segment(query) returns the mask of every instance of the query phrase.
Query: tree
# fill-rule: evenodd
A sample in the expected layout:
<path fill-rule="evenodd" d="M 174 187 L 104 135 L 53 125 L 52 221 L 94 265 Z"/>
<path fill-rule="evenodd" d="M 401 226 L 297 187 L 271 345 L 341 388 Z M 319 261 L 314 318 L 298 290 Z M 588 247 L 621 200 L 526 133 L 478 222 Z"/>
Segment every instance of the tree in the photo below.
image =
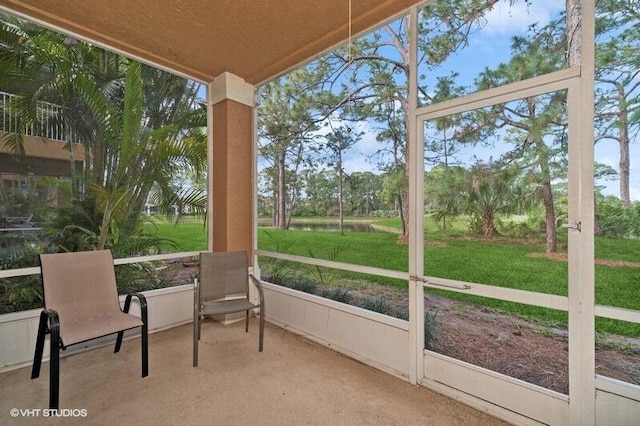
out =
<path fill-rule="evenodd" d="M 384 173 L 383 178 L 382 190 L 379 192 L 378 197 L 382 199 L 384 203 L 386 203 L 390 209 L 395 210 L 401 209 L 402 203 L 402 197 L 406 190 L 405 178 L 406 174 L 403 165 L 401 168 L 390 170 Z"/>
<path fill-rule="evenodd" d="M 435 129 L 425 135 L 425 162 L 433 164 L 443 163 L 447 168 L 452 159 L 461 146 L 457 143 L 455 135 L 457 126 L 460 124 L 460 115 L 450 115 L 437 118 L 427 123 Z M 454 86 L 457 73 L 452 72 L 451 75 L 444 77 L 437 77 L 436 91 L 432 98 L 432 102 L 440 102 L 457 98 L 465 94 L 465 88 L 461 86 Z"/>
<path fill-rule="evenodd" d="M 350 127 L 344 127 L 332 128 L 332 132 L 326 135 L 327 140 L 326 145 L 330 162 L 329 166 L 334 165 L 338 176 L 338 203 L 340 227 L 341 235 L 344 235 L 344 193 L 343 189 L 344 179 L 343 156 L 345 151 L 355 144 L 362 133 L 355 134 Z"/>
<path fill-rule="evenodd" d="M 382 177 L 369 171 L 364 172 L 353 172 L 346 177 L 347 186 L 346 189 L 346 197 L 349 208 L 350 214 L 354 214 L 362 216 L 368 216 L 374 211 L 383 208 L 377 195 L 382 190 Z"/>
<path fill-rule="evenodd" d="M 468 180 L 467 171 L 462 167 L 457 165 L 451 166 L 444 164 L 439 164 L 425 172 L 425 185 L 424 189 L 425 193 L 425 211 L 433 213 L 436 220 L 441 222 L 440 229 L 447 230 L 447 217 L 458 215 L 465 210 L 464 203 L 468 190 Z"/>
<path fill-rule="evenodd" d="M 362 119 L 375 121 L 381 125 L 377 137 L 381 144 L 379 152 L 385 170 L 393 174 L 394 188 L 404 237 L 408 234 L 408 165 L 406 138 L 409 116 L 408 81 L 415 77 L 410 76 L 410 52 L 408 42 L 409 17 L 404 17 L 353 43 L 351 57 L 345 57 L 345 50 L 333 52 L 333 58 L 346 69 L 351 67 L 351 77 L 345 87 L 349 94 L 348 98 L 354 102 L 353 113 Z M 463 0 L 452 2 L 433 2 L 420 9 L 418 46 L 419 60 L 431 67 L 439 65 L 453 52 L 465 45 L 470 34 L 483 26 L 483 16 L 498 0 Z M 418 87 L 422 99 L 430 99 L 432 89 L 428 87 Z M 406 174 L 400 180 L 397 173 L 401 170 Z"/>
<path fill-rule="evenodd" d="M 499 164 L 485 164 L 478 161 L 468 173 L 469 178 L 466 190 L 466 196 L 463 202 L 464 210 L 471 215 L 473 221 L 477 221 L 482 235 L 486 238 L 493 238 L 497 232 L 495 224 L 495 220 L 498 215 L 516 212 L 522 200 L 521 193 L 521 187 L 517 184 L 520 173 L 517 166 L 506 169 Z"/>
<path fill-rule="evenodd" d="M 470 133 L 496 134 L 498 130 L 508 132 L 502 137 L 507 141 L 514 144 L 514 149 L 510 151 L 509 160 L 519 164 L 522 169 L 536 169 L 545 210 L 546 252 L 557 252 L 557 234 L 552 182 L 558 177 L 555 173 L 564 171 L 564 163 L 566 159 L 566 92 L 557 92 L 523 99 L 479 110 L 474 118 L 466 127 Z M 565 45 L 565 34 L 558 31 L 559 23 L 555 22 L 526 38 L 516 37 L 512 45 L 512 55 L 510 61 L 494 70 L 486 70 L 477 78 L 476 83 L 480 90 L 521 80 L 562 68 L 565 62 L 560 47 Z"/>
<path fill-rule="evenodd" d="M 55 125 L 64 126 L 65 132 L 75 137 L 74 141 L 84 144 L 90 163 L 86 171 L 71 170 L 74 182 L 70 201 L 91 217 L 91 226 L 80 231 L 87 235 L 92 234 L 95 247 L 100 248 L 124 242 L 138 233 L 143 203 L 155 186 L 165 197 L 166 203 L 189 202 L 202 212 L 205 205 L 202 192 L 192 191 L 177 193 L 171 184 L 174 171 L 191 169 L 198 172 L 206 168 L 206 137 L 201 128 L 207 124 L 204 106 L 196 103 L 197 85 L 184 79 L 153 69 L 90 45 L 25 22 L 3 15 L 0 27 L 0 37 L 5 41 L 0 49 L 0 86 L 18 95 L 18 99 L 10 108 L 20 124 L 19 132 L 5 140 L 19 156 L 22 151 L 22 136 L 27 126 L 45 127 Z M 56 115 L 43 117 L 38 111 L 42 100 L 59 106 Z M 74 225 L 67 230 L 81 230 Z M 65 247 L 70 251 L 78 247 Z"/>
<path fill-rule="evenodd" d="M 306 155 L 315 137 L 321 121 L 330 115 L 324 108 L 326 105 L 335 104 L 335 99 L 330 95 L 325 86 L 330 69 L 320 60 L 303 68 L 296 70 L 281 78 L 262 87 L 259 93 L 258 140 L 260 153 L 270 164 L 271 171 L 267 172 L 271 178 L 275 210 L 273 216 L 274 226 L 286 230 L 292 213 L 292 195 L 302 162 L 310 163 L 311 157 Z M 291 171 L 291 178 L 295 181 L 287 183 L 287 171 Z"/>
<path fill-rule="evenodd" d="M 332 171 L 319 171 L 315 169 L 305 169 L 302 173 L 302 177 L 305 196 L 304 201 L 303 214 L 314 216 L 325 216 L 334 208 L 333 201 L 337 198 L 336 193 L 335 173 Z"/>
<path fill-rule="evenodd" d="M 630 142 L 636 138 L 640 129 L 640 31 L 638 27 L 640 17 L 637 11 L 627 2 L 610 0 L 599 2 L 597 26 L 599 31 L 596 48 L 596 125 L 598 132 L 596 142 L 607 139 L 617 142 L 619 147 L 619 157 L 620 197 L 625 208 L 631 205 L 629 186 L 630 174 L 630 162 L 629 148 Z"/>

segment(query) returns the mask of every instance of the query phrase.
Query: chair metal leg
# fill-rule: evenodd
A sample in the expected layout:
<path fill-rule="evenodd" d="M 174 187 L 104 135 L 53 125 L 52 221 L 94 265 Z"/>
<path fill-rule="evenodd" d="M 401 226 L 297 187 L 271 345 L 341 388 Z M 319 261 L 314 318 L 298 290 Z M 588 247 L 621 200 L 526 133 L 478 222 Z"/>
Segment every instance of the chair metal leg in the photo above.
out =
<path fill-rule="evenodd" d="M 32 367 L 31 380 L 39 377 L 44 346 L 45 337 L 47 330 L 47 324 L 48 316 L 44 309 L 41 313 L 40 317 L 38 330 L 35 350 L 33 363 Z"/>
<path fill-rule="evenodd" d="M 123 338 L 124 332 L 124 330 L 118 332 L 117 337 L 116 344 L 114 349 L 114 353 L 118 353 L 120 350 Z M 132 296 L 130 293 L 129 295 L 127 295 L 123 309 L 124 314 L 129 312 Z"/>
<path fill-rule="evenodd" d="M 125 313 L 129 313 L 131 302 L 133 296 L 137 297 L 140 305 L 141 315 L 141 319 L 143 323 L 141 331 L 141 357 L 142 371 L 141 375 L 143 378 L 148 376 L 148 314 L 146 298 L 142 293 L 133 293 L 126 296 L 123 311 Z M 114 353 L 118 353 L 121 347 L 124 331 L 125 330 L 118 332 Z"/>
<path fill-rule="evenodd" d="M 249 310 L 246 311 L 245 326 L 245 332 L 248 332 L 249 324 Z"/>
<path fill-rule="evenodd" d="M 149 365 L 148 358 L 148 315 L 146 298 L 141 294 L 137 293 L 136 296 L 138 297 L 141 309 L 141 318 L 143 323 L 141 340 L 142 374 L 143 378 L 148 376 Z"/>
<path fill-rule="evenodd" d="M 200 338 L 201 334 L 200 315 L 200 287 L 198 277 L 194 281 L 194 310 L 193 333 L 193 367 L 198 367 L 198 345 Z"/>
<path fill-rule="evenodd" d="M 115 343 L 114 353 L 118 353 L 120 349 L 122 342 L 124 333 L 124 329 L 123 331 L 118 332 L 117 336 L 116 345 Z"/>
<path fill-rule="evenodd" d="M 200 335 L 200 320 L 197 311 L 194 316 L 193 335 L 193 367 L 198 367 L 198 346 Z"/>
<path fill-rule="evenodd" d="M 141 344 L 142 358 L 142 376 L 143 378 L 148 376 L 148 369 L 149 371 L 148 362 L 148 326 L 146 320 L 142 328 Z"/>
<path fill-rule="evenodd" d="M 59 360 L 60 340 L 59 331 L 59 322 L 57 322 L 57 313 L 55 317 L 56 320 L 51 322 L 50 326 L 49 326 L 51 338 L 50 347 L 50 380 L 49 403 L 49 409 L 59 409 Z"/>
<path fill-rule="evenodd" d="M 47 331 L 50 335 L 50 375 L 49 398 L 49 409 L 59 409 L 59 351 L 61 346 L 59 317 L 55 310 L 49 309 L 41 312 L 38 331 L 33 365 L 32 370 L 31 379 L 39 377 L 44 346 L 45 335 Z"/>
<path fill-rule="evenodd" d="M 200 317 L 200 315 L 198 315 L 197 326 L 197 339 L 200 340 L 201 338 L 201 323 L 203 319 L 203 318 Z"/>
<path fill-rule="evenodd" d="M 263 303 L 260 308 L 260 314 L 259 335 L 259 352 L 263 352 L 263 346 L 264 328 L 265 316 L 264 307 L 264 303 Z"/>

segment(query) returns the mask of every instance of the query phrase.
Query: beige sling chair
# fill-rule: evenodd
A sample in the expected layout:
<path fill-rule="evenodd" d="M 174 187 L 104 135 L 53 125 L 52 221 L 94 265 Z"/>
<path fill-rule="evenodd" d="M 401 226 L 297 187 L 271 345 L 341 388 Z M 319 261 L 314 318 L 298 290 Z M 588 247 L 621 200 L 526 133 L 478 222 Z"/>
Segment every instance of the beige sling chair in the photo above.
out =
<path fill-rule="evenodd" d="M 259 337 L 259 352 L 263 352 L 263 343 L 265 308 L 263 290 L 261 282 L 248 272 L 248 259 L 246 251 L 236 252 L 208 252 L 200 254 L 199 276 L 195 281 L 194 306 L 193 367 L 198 366 L 198 343 L 200 339 L 201 318 L 205 316 L 226 314 L 246 311 L 245 332 L 248 332 L 249 311 L 256 308 L 260 308 Z M 254 283 L 258 290 L 259 296 L 259 304 L 254 304 L 249 300 L 249 278 Z"/>
<path fill-rule="evenodd" d="M 50 380 L 49 403 L 51 409 L 59 409 L 59 350 L 67 347 L 118 332 L 114 353 L 119 352 L 125 330 L 141 327 L 142 337 L 142 377 L 148 376 L 148 335 L 146 298 L 141 294 L 136 293 L 125 296 L 124 313 L 120 306 L 116 284 L 113 259 L 109 250 L 40 255 L 45 309 L 41 312 L 31 378 L 39 377 L 45 337 L 47 333 L 51 335 L 50 356 Z M 141 318 L 128 314 L 132 296 L 137 296 L 141 309 Z"/>

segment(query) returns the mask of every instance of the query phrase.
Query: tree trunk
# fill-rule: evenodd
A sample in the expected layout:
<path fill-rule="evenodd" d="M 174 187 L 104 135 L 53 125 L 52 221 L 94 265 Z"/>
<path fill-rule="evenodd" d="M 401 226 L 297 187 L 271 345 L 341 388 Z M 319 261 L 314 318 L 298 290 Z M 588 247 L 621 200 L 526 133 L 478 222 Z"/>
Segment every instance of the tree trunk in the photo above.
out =
<path fill-rule="evenodd" d="M 493 214 L 489 211 L 488 211 L 483 214 L 482 222 L 483 221 L 482 225 L 483 235 L 486 238 L 493 238 L 495 235 L 495 227 L 493 221 Z"/>
<path fill-rule="evenodd" d="M 594 214 L 594 233 L 596 236 L 600 236 L 604 235 L 604 231 L 601 226 L 598 218 L 597 211 L 595 211 Z M 594 207 L 596 204 L 596 197 L 594 192 Z"/>
<path fill-rule="evenodd" d="M 567 63 L 568 67 L 578 66 L 581 62 L 581 44 L 582 40 L 581 33 L 581 0 L 566 0 L 567 28 Z"/>
<path fill-rule="evenodd" d="M 338 168 L 339 176 L 339 195 L 338 199 L 339 209 L 339 213 L 340 231 L 341 235 L 344 235 L 344 222 L 343 199 L 343 181 L 342 158 L 341 151 L 339 154 L 339 164 Z"/>
<path fill-rule="evenodd" d="M 285 158 L 285 154 L 283 150 L 283 152 L 278 160 L 278 194 L 277 223 L 277 227 L 281 229 L 286 229 L 286 194 L 285 173 L 286 167 Z"/>
<path fill-rule="evenodd" d="M 546 245 L 546 253 L 553 253 L 557 252 L 557 236 L 555 220 L 555 212 L 552 191 L 550 180 L 546 179 L 542 183 L 543 200 L 545 209 Z"/>
<path fill-rule="evenodd" d="M 274 185 L 273 189 L 272 200 L 272 225 L 274 228 L 278 226 L 278 192 L 276 187 Z"/>
<path fill-rule="evenodd" d="M 629 188 L 630 176 L 629 140 L 628 123 L 628 112 L 624 96 L 624 87 L 618 85 L 618 103 L 620 110 L 618 115 L 619 119 L 619 139 L 620 155 L 619 159 L 620 177 L 620 196 L 623 207 L 627 208 L 631 205 Z"/>
<path fill-rule="evenodd" d="M 552 188 L 551 183 L 551 175 L 547 157 L 544 153 L 546 146 L 542 140 L 537 140 L 536 142 L 539 160 L 539 164 L 541 171 L 541 181 L 543 200 L 545 211 L 546 247 L 546 253 L 553 253 L 557 252 L 557 233 L 555 219 L 555 212 Z"/>
<path fill-rule="evenodd" d="M 398 195 L 398 201 L 400 206 L 399 213 L 401 221 L 402 227 L 402 236 L 408 237 L 409 233 L 409 228 L 408 224 L 409 220 L 409 202 L 407 193 Z"/>

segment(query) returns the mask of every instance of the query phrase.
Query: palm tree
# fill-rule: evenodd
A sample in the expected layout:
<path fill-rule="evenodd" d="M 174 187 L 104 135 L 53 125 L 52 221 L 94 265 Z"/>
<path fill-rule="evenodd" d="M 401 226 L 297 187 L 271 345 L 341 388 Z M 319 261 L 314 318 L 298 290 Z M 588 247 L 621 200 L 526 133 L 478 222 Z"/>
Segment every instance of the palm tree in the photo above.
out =
<path fill-rule="evenodd" d="M 470 172 L 470 177 L 464 203 L 466 211 L 479 223 L 480 231 L 485 238 L 493 238 L 497 233 L 495 220 L 499 214 L 508 214 L 517 211 L 520 202 L 523 198 L 521 188 L 518 184 L 517 179 L 520 172 L 514 167 L 507 169 L 502 169 L 498 166 L 478 162 Z"/>
<path fill-rule="evenodd" d="M 4 140 L 17 154 L 24 153 L 22 136 L 28 126 L 62 125 L 68 134 L 73 134 L 85 147 L 90 163 L 85 171 L 71 170 L 75 184 L 71 196 L 79 202 L 87 197 L 93 200 L 93 207 L 87 212 L 96 226 L 87 231 L 95 233 L 95 247 L 101 248 L 115 244 L 119 235 L 134 235 L 139 227 L 142 209 L 149 194 L 165 209 L 171 204 L 190 205 L 192 211 L 204 213 L 206 195 L 201 189 L 180 187 L 175 181 L 176 172 L 190 170 L 201 175 L 206 169 L 206 114 L 204 105 L 197 103 L 197 84 L 56 33 L 6 15 L 0 15 L 0 88 L 18 95 L 18 100 L 10 105 L 19 125 L 19 131 Z M 40 101 L 52 102 L 60 107 L 56 116 L 44 117 L 37 114 Z"/>

